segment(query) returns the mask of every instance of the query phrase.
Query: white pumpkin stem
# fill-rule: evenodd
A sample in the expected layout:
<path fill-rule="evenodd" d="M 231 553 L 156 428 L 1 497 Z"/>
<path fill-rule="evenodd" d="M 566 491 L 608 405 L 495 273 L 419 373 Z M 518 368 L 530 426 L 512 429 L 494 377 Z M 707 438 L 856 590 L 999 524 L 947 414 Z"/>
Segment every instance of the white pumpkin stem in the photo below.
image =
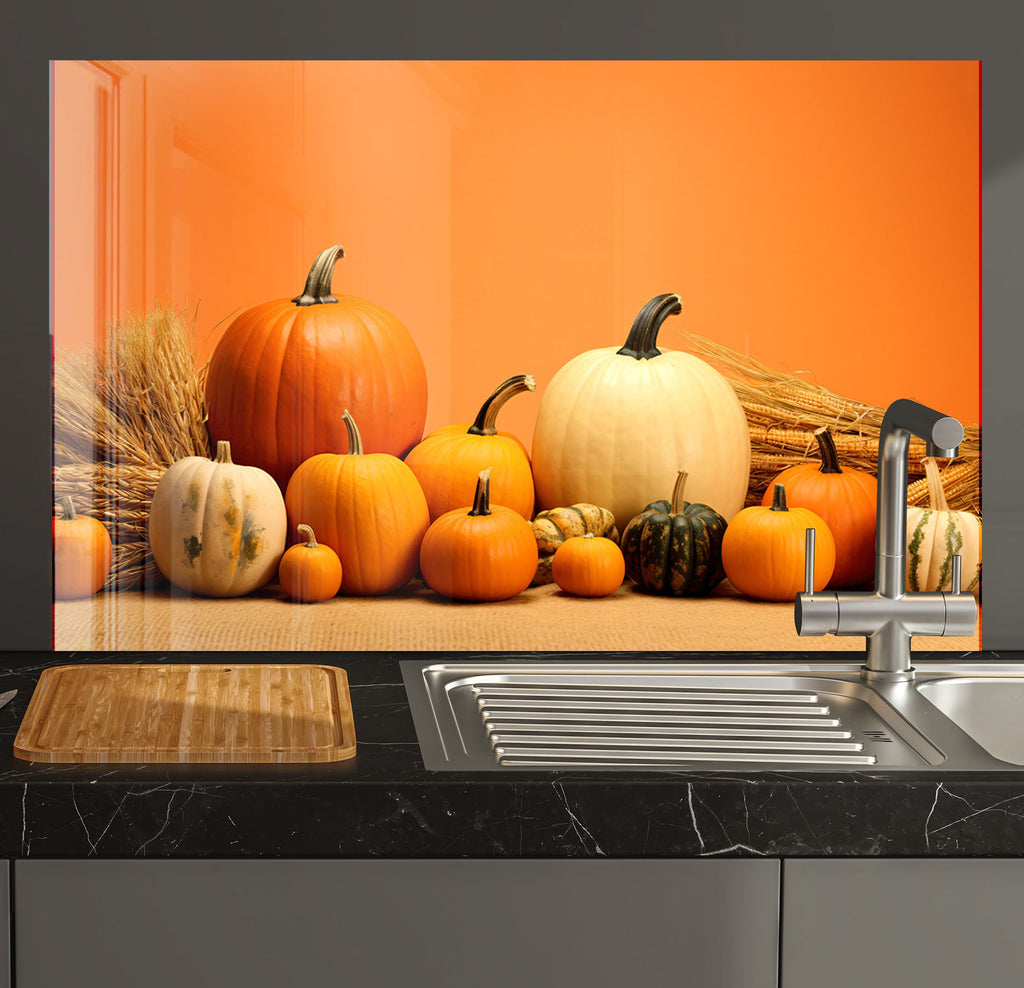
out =
<path fill-rule="evenodd" d="M 925 470 L 929 494 L 929 505 L 931 509 L 944 512 L 950 509 L 945 495 L 937 460 L 933 457 L 926 457 L 921 460 Z"/>
<path fill-rule="evenodd" d="M 647 303 L 636 317 L 623 347 L 616 351 L 618 355 L 630 356 L 638 360 L 658 356 L 662 352 L 656 348 L 657 334 L 662 323 L 669 315 L 681 312 L 682 301 L 679 295 L 672 293 L 655 296 Z"/>
<path fill-rule="evenodd" d="M 215 462 L 221 464 L 232 464 L 230 445 L 230 441 L 226 440 L 218 440 L 215 458 Z"/>
<path fill-rule="evenodd" d="M 297 528 L 299 536 L 307 538 L 306 547 L 311 548 L 319 547 L 313 530 L 310 526 L 303 524 L 299 524 Z"/>
<path fill-rule="evenodd" d="M 70 495 L 65 495 L 60 498 L 60 503 L 64 512 L 64 520 L 73 521 L 77 520 L 77 513 Z"/>
<path fill-rule="evenodd" d="M 521 374 L 509 378 L 500 384 L 483 403 L 473 423 L 467 431 L 468 434 L 479 435 L 496 435 L 496 419 L 498 412 L 509 399 L 516 395 L 525 391 L 535 391 L 535 379 L 530 375 Z"/>
<path fill-rule="evenodd" d="M 489 502 L 489 480 L 492 468 L 488 467 L 479 473 L 474 498 L 473 506 L 468 514 L 472 516 L 488 515 L 491 514 Z"/>
<path fill-rule="evenodd" d="M 683 513 L 684 507 L 684 491 L 688 475 L 687 471 L 680 469 L 676 479 L 670 504 L 670 513 L 674 515 Z"/>
<path fill-rule="evenodd" d="M 295 305 L 304 306 L 319 304 L 337 303 L 337 298 L 331 293 L 331 284 L 334 268 L 337 261 L 345 256 L 343 247 L 339 244 L 326 249 L 317 256 L 308 275 L 303 293 L 291 300 Z"/>
<path fill-rule="evenodd" d="M 342 416 L 348 435 L 349 454 L 362 455 L 364 451 L 362 439 L 355 422 L 349 411 L 345 409 Z"/>

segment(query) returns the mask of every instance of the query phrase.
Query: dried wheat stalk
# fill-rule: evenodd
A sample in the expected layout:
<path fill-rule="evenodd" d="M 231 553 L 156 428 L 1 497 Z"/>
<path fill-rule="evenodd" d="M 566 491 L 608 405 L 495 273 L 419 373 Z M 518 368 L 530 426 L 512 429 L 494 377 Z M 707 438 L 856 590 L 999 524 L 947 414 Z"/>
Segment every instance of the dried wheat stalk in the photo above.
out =
<path fill-rule="evenodd" d="M 187 455 L 211 455 L 206 429 L 205 368 L 197 368 L 194 325 L 180 310 L 165 308 L 109 324 L 103 343 L 77 353 L 57 350 L 54 371 L 54 498 L 71 494 L 77 510 L 105 522 L 115 547 L 107 589 L 122 589 L 159 575 L 148 548 L 147 525 L 153 490 L 169 464 Z"/>
<path fill-rule="evenodd" d="M 768 485 L 783 469 L 818 458 L 814 430 L 828 425 L 843 465 L 875 474 L 877 470 L 878 437 L 885 409 L 839 396 L 811 382 L 775 370 L 760 362 L 695 334 L 683 334 L 686 348 L 716 366 L 726 375 L 746 413 L 751 440 L 751 471 L 746 504 L 759 504 Z M 979 425 L 965 426 L 965 437 L 956 459 L 950 460 L 941 474 L 949 506 L 955 510 L 968 510 L 981 515 L 980 478 L 981 433 Z M 909 504 L 924 504 L 928 496 L 921 459 L 926 455 L 924 442 L 912 439 L 909 454 Z"/>

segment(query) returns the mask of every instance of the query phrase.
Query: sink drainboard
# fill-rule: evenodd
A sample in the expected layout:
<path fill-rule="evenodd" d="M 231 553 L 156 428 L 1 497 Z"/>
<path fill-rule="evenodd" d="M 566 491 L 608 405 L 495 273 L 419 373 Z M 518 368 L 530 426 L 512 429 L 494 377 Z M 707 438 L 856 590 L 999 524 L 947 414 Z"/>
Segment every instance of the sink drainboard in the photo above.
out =
<path fill-rule="evenodd" d="M 858 683 L 811 675 L 707 675 L 660 666 L 605 668 L 592 665 L 521 667 L 402 662 L 407 691 L 426 768 L 438 770 L 551 769 L 679 769 L 688 767 L 745 766 L 765 770 L 776 768 L 860 769 L 921 767 L 941 761 L 941 755 L 905 725 L 890 707 Z"/>
<path fill-rule="evenodd" d="M 490 683 L 470 686 L 497 763 L 505 766 L 620 765 L 683 762 L 723 762 L 820 763 L 874 765 L 876 761 L 816 693 L 805 691 L 790 692 L 704 688 L 650 689 L 594 686 L 583 688 L 567 685 L 546 686 L 523 684 Z"/>

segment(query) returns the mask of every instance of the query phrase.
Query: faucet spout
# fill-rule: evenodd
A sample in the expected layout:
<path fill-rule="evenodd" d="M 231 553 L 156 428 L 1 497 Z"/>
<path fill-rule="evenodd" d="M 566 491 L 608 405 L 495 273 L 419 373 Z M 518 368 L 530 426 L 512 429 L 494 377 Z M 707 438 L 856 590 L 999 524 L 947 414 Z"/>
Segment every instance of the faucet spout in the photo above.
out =
<path fill-rule="evenodd" d="M 884 415 L 879 437 L 877 500 L 876 561 L 875 591 L 884 598 L 895 599 L 904 595 L 906 584 L 906 517 L 910 437 L 914 434 L 926 442 L 929 455 L 955 456 L 964 437 L 964 429 L 959 421 L 910 399 L 899 399 L 891 404 Z"/>

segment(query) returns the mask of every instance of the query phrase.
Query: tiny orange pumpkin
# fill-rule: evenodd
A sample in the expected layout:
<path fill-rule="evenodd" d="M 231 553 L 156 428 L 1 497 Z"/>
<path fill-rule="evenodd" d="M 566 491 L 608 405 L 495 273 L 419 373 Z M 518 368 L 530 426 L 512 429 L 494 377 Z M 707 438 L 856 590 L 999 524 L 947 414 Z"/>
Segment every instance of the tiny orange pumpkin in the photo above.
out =
<path fill-rule="evenodd" d="M 610 539 L 589 534 L 571 537 L 561 544 L 555 552 L 552 561 L 552 575 L 555 583 L 568 594 L 586 597 L 606 597 L 620 587 L 625 577 L 625 561 L 621 549 Z"/>
<path fill-rule="evenodd" d="M 284 554 L 279 565 L 278 577 L 282 588 L 289 597 L 299 602 L 321 602 L 335 596 L 341 587 L 342 579 L 342 566 L 338 555 L 329 546 L 318 543 L 312 528 L 301 523 L 297 527 L 300 535 L 306 537 L 306 542 L 293 545 Z"/>

